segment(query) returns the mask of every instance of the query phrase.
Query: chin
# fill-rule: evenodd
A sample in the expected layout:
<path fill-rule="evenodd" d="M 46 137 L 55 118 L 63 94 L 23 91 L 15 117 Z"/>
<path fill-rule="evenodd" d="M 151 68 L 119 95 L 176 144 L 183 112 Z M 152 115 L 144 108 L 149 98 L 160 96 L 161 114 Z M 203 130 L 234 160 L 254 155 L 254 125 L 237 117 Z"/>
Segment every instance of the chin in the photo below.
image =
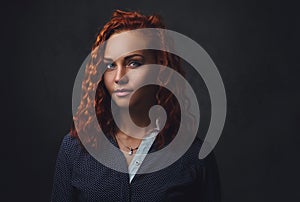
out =
<path fill-rule="evenodd" d="M 127 107 L 128 109 L 129 104 L 129 100 L 125 100 L 115 99 L 113 100 L 115 105 L 120 108 L 124 108 Z"/>

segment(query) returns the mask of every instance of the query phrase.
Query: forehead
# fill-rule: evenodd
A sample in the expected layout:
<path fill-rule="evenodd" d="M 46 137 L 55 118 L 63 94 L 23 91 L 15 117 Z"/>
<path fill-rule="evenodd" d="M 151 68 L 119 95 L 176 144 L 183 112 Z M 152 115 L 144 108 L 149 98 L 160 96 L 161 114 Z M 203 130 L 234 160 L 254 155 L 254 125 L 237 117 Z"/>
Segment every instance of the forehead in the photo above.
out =
<path fill-rule="evenodd" d="M 110 37 L 106 42 L 106 44 L 104 54 L 104 58 L 109 58 L 113 60 L 114 60 L 120 57 L 120 56 L 128 54 L 134 52 L 139 52 L 144 49 L 148 49 L 150 41 L 150 38 L 140 33 L 134 32 L 123 32 L 121 33 L 115 34 Z"/>

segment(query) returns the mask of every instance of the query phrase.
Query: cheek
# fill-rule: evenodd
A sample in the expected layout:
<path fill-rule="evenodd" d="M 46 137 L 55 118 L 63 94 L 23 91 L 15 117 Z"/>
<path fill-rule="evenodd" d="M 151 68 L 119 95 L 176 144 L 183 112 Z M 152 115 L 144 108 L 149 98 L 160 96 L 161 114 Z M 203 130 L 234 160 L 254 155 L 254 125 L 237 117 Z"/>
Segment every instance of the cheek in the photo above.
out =
<path fill-rule="evenodd" d="M 112 92 L 113 85 L 112 81 L 112 77 L 110 75 L 104 74 L 103 78 L 103 82 L 106 88 L 111 95 Z"/>
<path fill-rule="evenodd" d="M 134 83 L 142 83 L 149 82 L 151 83 L 156 81 L 157 80 L 158 72 L 157 70 L 143 69 L 139 69 L 141 70 L 137 71 L 133 77 Z"/>

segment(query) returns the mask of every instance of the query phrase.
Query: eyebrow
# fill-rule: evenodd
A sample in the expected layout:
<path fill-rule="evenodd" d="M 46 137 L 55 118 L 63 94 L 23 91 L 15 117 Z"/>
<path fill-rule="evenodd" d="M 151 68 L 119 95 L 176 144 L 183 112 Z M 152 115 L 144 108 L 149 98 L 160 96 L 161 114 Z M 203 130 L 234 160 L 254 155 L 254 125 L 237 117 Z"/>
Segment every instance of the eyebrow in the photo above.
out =
<path fill-rule="evenodd" d="M 124 60 L 127 60 L 133 57 L 137 56 L 142 57 L 143 60 L 144 58 L 144 56 L 140 54 L 131 54 L 133 55 L 129 55 L 125 57 L 124 56 Z M 110 58 L 104 58 L 106 57 L 102 58 L 106 61 L 110 61 L 109 62 L 111 61 L 112 62 L 114 61 Z"/>

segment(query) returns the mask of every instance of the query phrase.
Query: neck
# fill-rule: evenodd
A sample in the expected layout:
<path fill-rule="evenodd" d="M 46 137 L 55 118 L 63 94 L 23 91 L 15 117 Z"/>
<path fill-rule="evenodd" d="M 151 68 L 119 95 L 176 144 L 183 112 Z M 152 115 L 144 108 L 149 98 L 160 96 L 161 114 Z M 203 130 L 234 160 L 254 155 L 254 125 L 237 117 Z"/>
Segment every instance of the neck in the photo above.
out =
<path fill-rule="evenodd" d="M 117 112 L 118 114 L 117 119 L 118 117 L 119 128 L 124 132 L 130 136 L 132 136 L 137 137 L 141 139 L 149 130 L 155 128 L 156 126 L 155 121 L 150 122 L 152 121 L 149 119 L 149 111 L 152 106 L 153 106 L 155 102 L 156 104 L 155 97 L 152 98 L 144 99 L 141 101 L 134 104 L 134 106 L 130 106 L 129 109 L 120 107 Z M 131 124 L 129 124 L 129 119 L 132 121 L 135 127 L 134 126 L 133 128 Z M 128 115 L 128 110 L 129 112 L 129 118 Z"/>
<path fill-rule="evenodd" d="M 128 121 L 128 118 L 127 113 L 125 110 L 127 109 L 120 109 L 119 112 L 118 116 L 120 125 L 120 129 L 124 130 L 123 131 L 123 132 L 128 133 L 129 136 L 127 137 L 135 136 L 139 136 L 137 137 L 142 138 L 150 129 L 155 127 L 155 123 L 151 123 L 151 121 L 148 116 L 148 109 L 141 110 L 135 109 L 130 109 L 130 117 L 129 117 L 132 121 L 137 127 L 134 129 L 131 127 Z"/>

